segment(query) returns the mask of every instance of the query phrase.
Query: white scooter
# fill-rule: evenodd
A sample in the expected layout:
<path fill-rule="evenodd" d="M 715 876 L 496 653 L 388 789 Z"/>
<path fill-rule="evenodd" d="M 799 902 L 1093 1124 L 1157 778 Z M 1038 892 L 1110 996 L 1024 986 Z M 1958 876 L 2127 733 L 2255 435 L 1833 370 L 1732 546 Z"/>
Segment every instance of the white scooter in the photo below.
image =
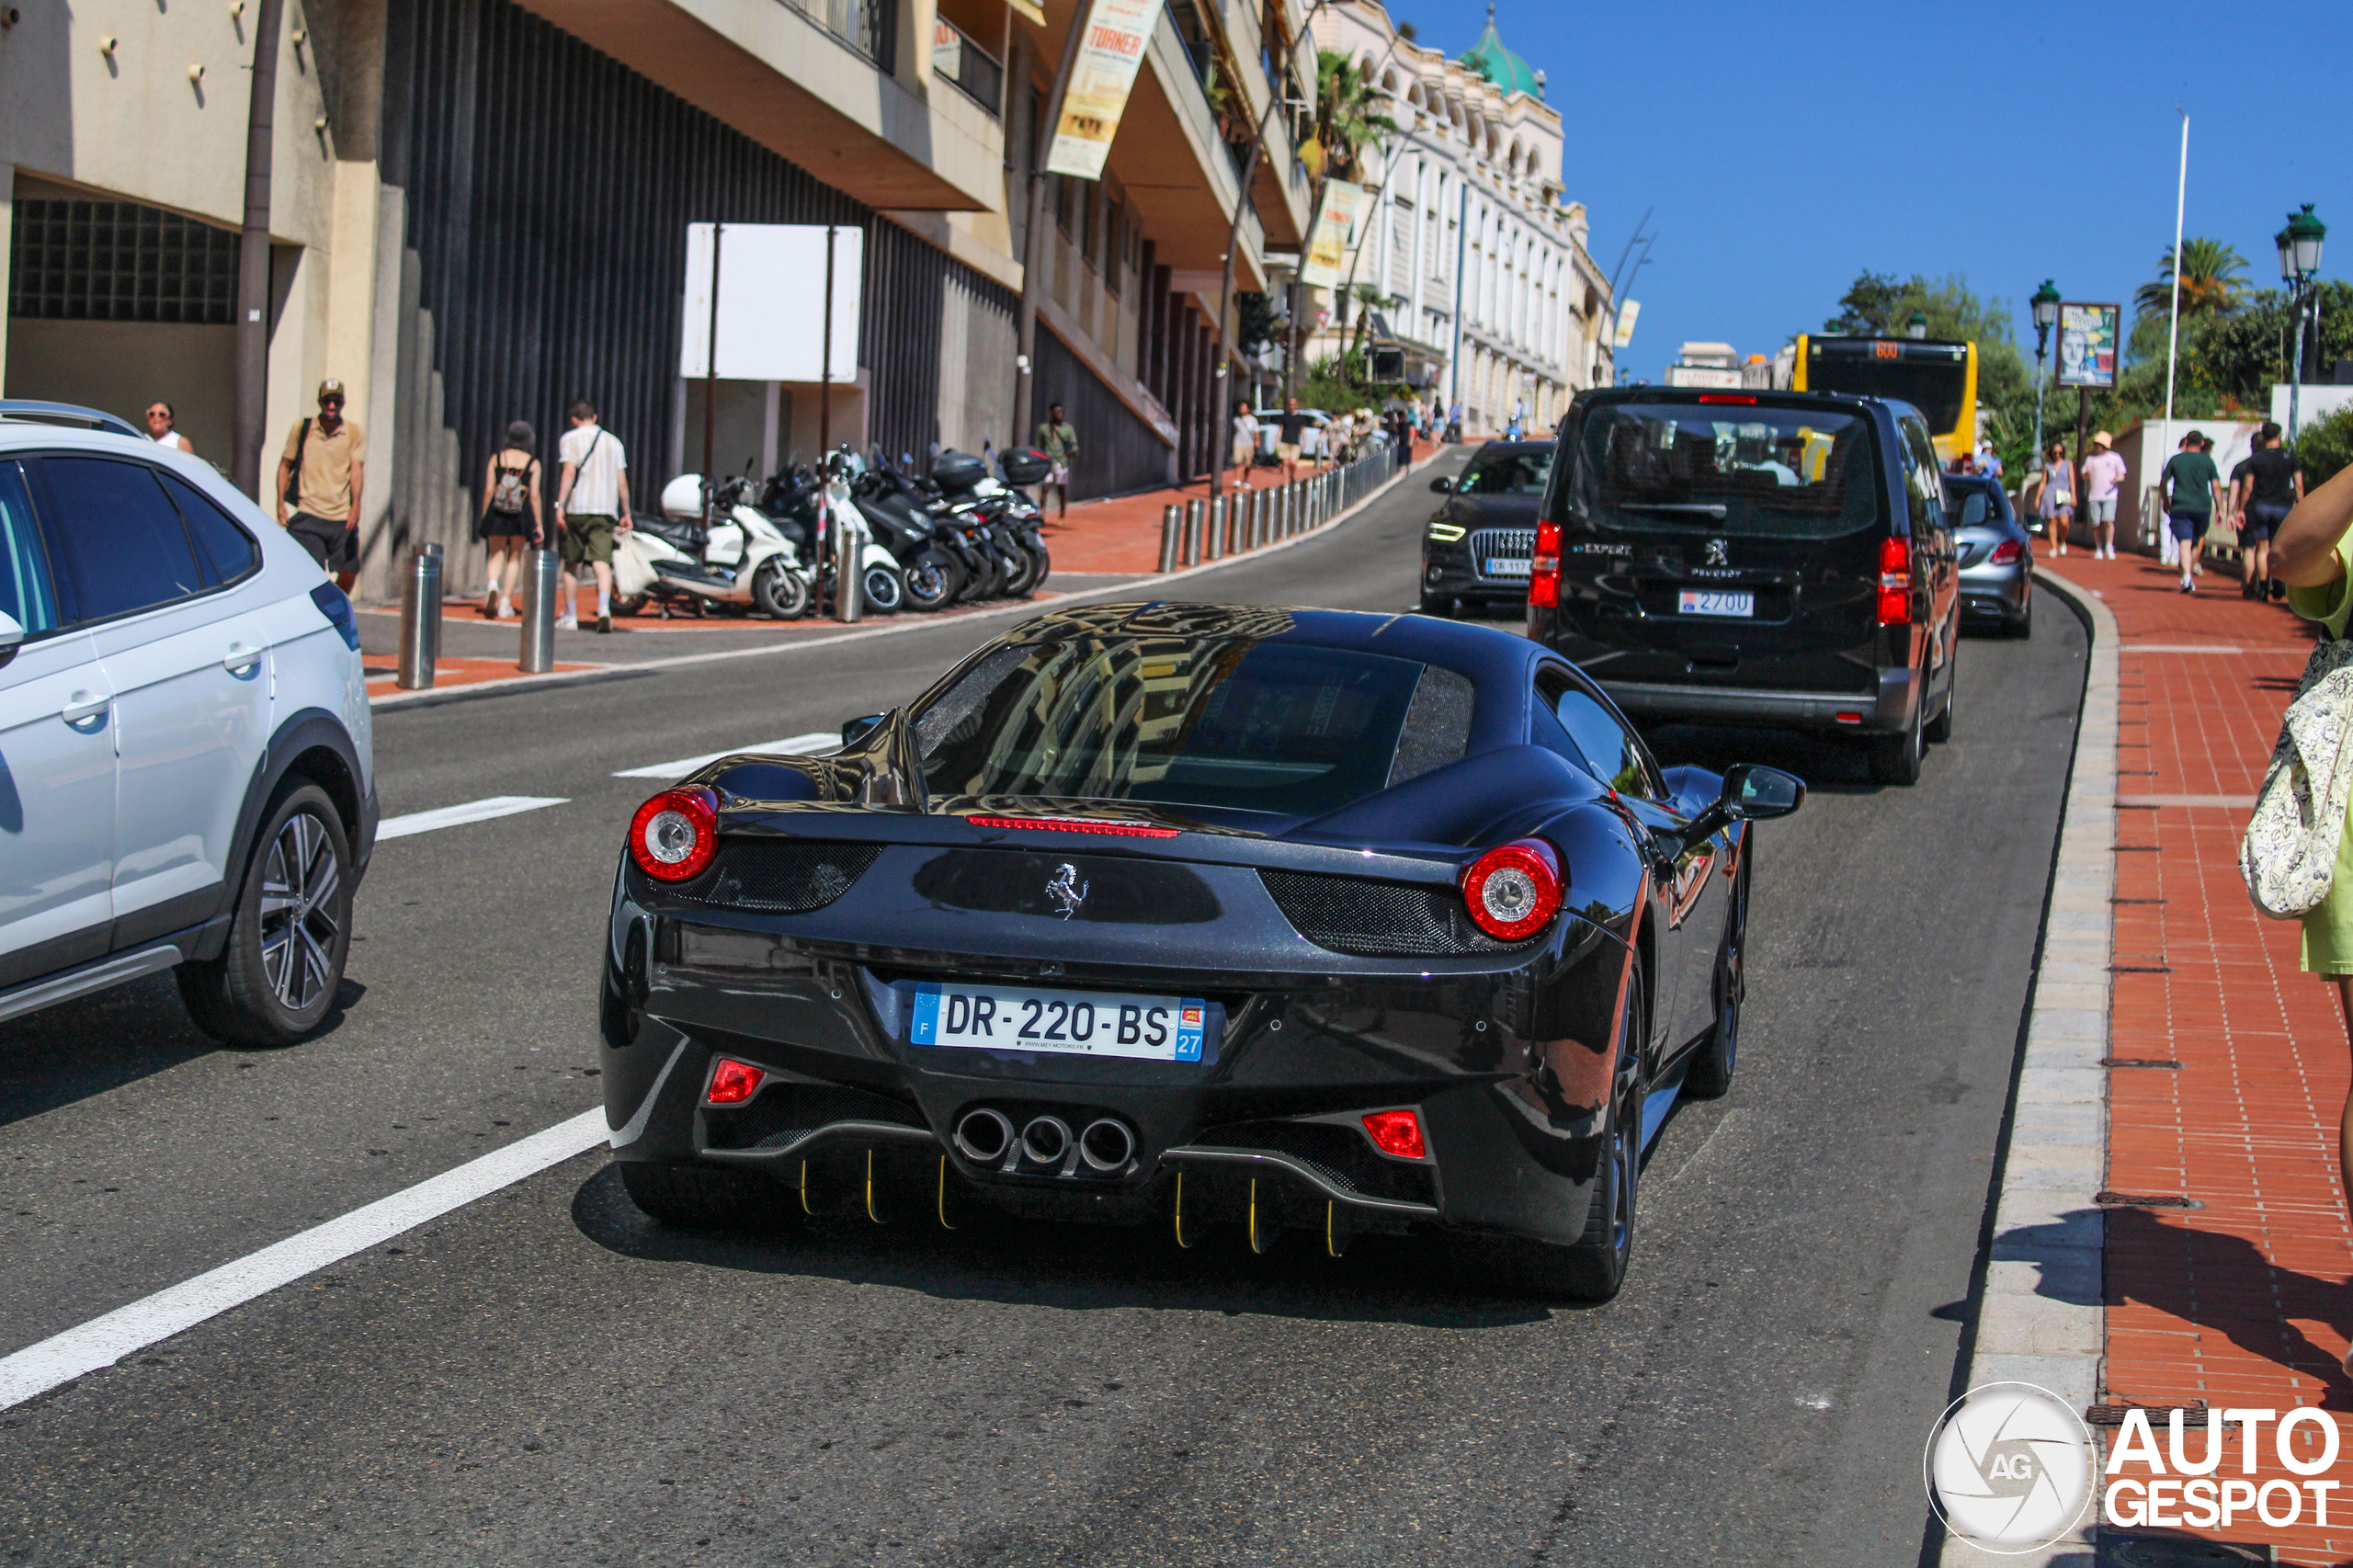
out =
<path fill-rule="evenodd" d="M 651 600 L 662 606 L 665 616 L 676 606 L 699 615 L 713 606 L 738 615 L 755 609 L 779 619 L 796 619 L 809 613 L 812 578 L 794 544 L 770 518 L 745 501 L 745 479 L 721 481 L 707 497 L 701 475 L 683 473 L 663 488 L 660 517 L 636 517 L 631 531 L 616 545 L 614 565 L 617 610 L 636 614 Z"/>

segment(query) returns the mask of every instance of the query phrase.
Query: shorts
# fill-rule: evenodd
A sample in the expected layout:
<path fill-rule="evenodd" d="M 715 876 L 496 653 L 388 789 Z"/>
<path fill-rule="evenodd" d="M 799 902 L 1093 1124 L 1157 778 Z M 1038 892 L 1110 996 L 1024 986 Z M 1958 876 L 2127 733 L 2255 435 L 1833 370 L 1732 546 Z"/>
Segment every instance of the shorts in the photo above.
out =
<path fill-rule="evenodd" d="M 533 523 L 529 511 L 508 514 L 493 509 L 484 514 L 482 536 L 486 540 L 514 538 L 528 541 L 533 537 Z"/>
<path fill-rule="evenodd" d="M 2239 532 L 2242 543 L 2269 542 L 2291 508 L 2279 503 L 2251 502 L 2246 506 Z"/>
<path fill-rule="evenodd" d="M 287 529 L 324 570 L 332 573 L 358 570 L 358 531 L 343 522 L 299 511 L 290 514 Z"/>
<path fill-rule="evenodd" d="M 1069 469 L 1067 463 L 1058 462 L 1051 465 L 1046 483 L 1066 488 L 1069 481 Z"/>
<path fill-rule="evenodd" d="M 1278 460 L 1286 463 L 1295 463 L 1301 460 L 1302 449 L 1302 444 L 1296 443 L 1278 443 L 1275 449 Z"/>
<path fill-rule="evenodd" d="M 1248 466 L 1253 460 L 1255 454 L 1255 445 L 1245 438 L 1234 440 L 1232 447 L 1230 466 L 1237 468 Z"/>
<path fill-rule="evenodd" d="M 2117 496 L 2112 495 L 2089 500 L 2089 521 L 2095 525 L 2112 524 L 2115 520 L 2117 509 Z"/>
<path fill-rule="evenodd" d="M 2194 544 L 2200 540 L 2211 524 L 2211 514 L 2206 512 L 2187 512 L 2176 510 L 2168 514 L 2169 531 L 2174 539 L 2185 544 Z M 2095 502 L 2095 508 L 2101 504 Z"/>
<path fill-rule="evenodd" d="M 608 515 L 567 513 L 561 546 L 562 562 L 567 567 L 575 567 L 584 563 L 612 563 L 617 528 L 617 519 Z"/>

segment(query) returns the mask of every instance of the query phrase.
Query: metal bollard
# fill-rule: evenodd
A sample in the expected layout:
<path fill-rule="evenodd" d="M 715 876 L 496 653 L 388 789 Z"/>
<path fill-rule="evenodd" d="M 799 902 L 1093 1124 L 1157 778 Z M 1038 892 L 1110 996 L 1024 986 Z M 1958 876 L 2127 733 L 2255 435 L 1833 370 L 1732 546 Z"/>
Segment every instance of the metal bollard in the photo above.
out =
<path fill-rule="evenodd" d="M 1182 541 L 1182 512 L 1178 506 L 1172 504 L 1164 506 L 1159 559 L 1159 571 L 1164 574 L 1176 571 Z"/>
<path fill-rule="evenodd" d="M 1203 502 L 1198 498 L 1185 502 L 1185 564 L 1188 567 L 1201 563 L 1203 539 Z"/>
<path fill-rule="evenodd" d="M 1226 514 L 1226 504 L 1223 496 L 1214 496 L 1207 502 L 1207 528 L 1205 558 L 1214 562 L 1224 556 L 1224 525 Z"/>
<path fill-rule="evenodd" d="M 1265 520 L 1262 492 L 1251 492 L 1248 510 L 1248 524 L 1252 549 L 1262 548 L 1267 541 L 1265 535 Z"/>
<path fill-rule="evenodd" d="M 517 668 L 528 674 L 547 673 L 554 662 L 556 602 L 561 594 L 561 562 L 555 550 L 540 550 L 529 552 L 522 570 L 523 601 Z"/>
<path fill-rule="evenodd" d="M 439 642 L 442 605 L 442 548 L 438 544 L 425 544 L 415 550 L 404 574 L 396 685 L 403 689 L 429 689 L 434 686 Z"/>
<path fill-rule="evenodd" d="M 838 624 L 858 623 L 862 618 L 863 554 L 871 536 L 864 517 L 854 505 L 832 508 L 835 558 L 835 615 Z"/>

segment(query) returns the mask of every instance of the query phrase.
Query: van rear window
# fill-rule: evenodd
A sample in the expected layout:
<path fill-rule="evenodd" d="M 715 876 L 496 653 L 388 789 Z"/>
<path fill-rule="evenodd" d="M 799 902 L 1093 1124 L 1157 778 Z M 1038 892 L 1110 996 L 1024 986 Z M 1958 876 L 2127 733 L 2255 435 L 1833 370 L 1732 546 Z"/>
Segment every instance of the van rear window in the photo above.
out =
<path fill-rule="evenodd" d="M 1777 408 L 1767 404 L 1604 403 L 1589 413 L 1579 435 L 1567 510 L 1605 528 L 1625 530 L 1830 538 L 1883 522 L 1884 501 L 1873 429 L 1865 416 L 1815 408 Z"/>

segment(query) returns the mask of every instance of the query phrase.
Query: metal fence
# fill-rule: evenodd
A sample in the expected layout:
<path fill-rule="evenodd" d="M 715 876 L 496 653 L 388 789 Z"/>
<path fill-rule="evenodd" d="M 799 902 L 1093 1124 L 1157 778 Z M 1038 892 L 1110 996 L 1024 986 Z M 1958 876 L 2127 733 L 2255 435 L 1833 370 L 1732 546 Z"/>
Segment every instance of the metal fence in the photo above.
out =
<path fill-rule="evenodd" d="M 894 71 L 896 0 L 782 0 L 787 5 L 869 57 L 887 74 Z"/>
<path fill-rule="evenodd" d="M 965 32 L 943 17 L 935 18 L 931 59 L 933 72 L 966 94 L 993 116 L 1001 116 L 1003 102 L 1004 65 Z"/>

